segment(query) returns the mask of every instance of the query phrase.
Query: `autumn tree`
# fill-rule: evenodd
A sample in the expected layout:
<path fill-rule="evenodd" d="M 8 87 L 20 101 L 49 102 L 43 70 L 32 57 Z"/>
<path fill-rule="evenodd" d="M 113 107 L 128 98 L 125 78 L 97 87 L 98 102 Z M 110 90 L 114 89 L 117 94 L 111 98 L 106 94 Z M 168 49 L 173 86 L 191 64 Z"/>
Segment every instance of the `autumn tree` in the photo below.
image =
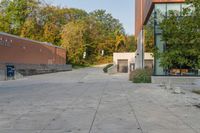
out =
<path fill-rule="evenodd" d="M 49 42 L 59 46 L 61 45 L 61 36 L 60 32 L 61 32 L 64 25 L 73 21 L 80 20 L 87 16 L 87 12 L 84 11 L 80 9 L 68 8 L 63 8 L 52 6 L 47 5 L 46 7 L 42 8 L 39 16 L 40 20 L 40 22 L 43 26 L 43 34 L 44 38 L 42 39 L 46 42 Z"/>
<path fill-rule="evenodd" d="M 153 52 L 154 48 L 154 20 L 153 16 L 151 16 L 148 22 L 144 27 L 144 34 L 145 32 L 144 36 L 145 36 L 144 42 L 145 52 Z M 158 10 L 157 12 L 159 12 Z"/>
<path fill-rule="evenodd" d="M 32 15 L 36 9 L 39 3 L 39 1 L 37 0 L 2 0 L 0 4 L 0 13 L 1 13 L 3 17 L 0 17 L 0 28 L 3 27 L 0 30 L 6 31 L 12 34 L 20 35 L 20 31 L 22 27 L 22 26 L 28 17 Z M 1 25 L 3 25 L 6 24 L 6 27 Z"/>
<path fill-rule="evenodd" d="M 0 3 L 0 31 L 1 31 L 27 38 L 44 42 L 52 43 L 52 44 L 66 48 L 68 62 L 72 63 L 81 64 L 85 63 L 92 64 L 100 62 L 104 59 L 106 64 L 107 58 L 111 59 L 113 52 L 124 52 L 133 51 L 132 48 L 136 46 L 133 37 L 125 35 L 125 32 L 122 24 L 115 18 L 104 10 L 96 10 L 92 12 L 88 13 L 84 10 L 72 8 L 59 7 L 51 5 L 45 4 L 38 0 L 2 0 Z M 86 58 L 83 59 L 83 53 L 86 52 Z"/>
<path fill-rule="evenodd" d="M 131 35 L 126 35 L 126 37 L 125 35 L 126 39 L 125 43 L 127 48 L 126 51 L 129 52 L 135 52 L 137 48 L 137 44 L 135 36 Z"/>
<path fill-rule="evenodd" d="M 94 22 L 99 24 L 100 28 L 99 37 L 100 37 L 99 42 L 101 45 L 103 49 L 104 46 L 105 53 L 112 55 L 113 52 L 115 52 L 119 51 L 119 46 L 121 45 L 123 47 L 122 45 L 124 45 L 124 35 L 125 35 L 123 26 L 122 25 L 119 21 L 118 19 L 113 18 L 111 14 L 105 12 L 107 11 L 104 10 L 96 10 L 90 13 L 90 17 L 92 18 Z"/>
<path fill-rule="evenodd" d="M 45 42 L 48 42 L 59 46 L 61 44 L 60 41 L 61 37 L 60 39 L 60 30 L 62 29 L 55 24 L 48 22 L 50 23 L 46 23 L 43 28 L 43 38 Z"/>
<path fill-rule="evenodd" d="M 22 26 L 20 36 L 26 38 L 32 39 L 34 40 L 38 40 L 42 41 L 43 40 L 42 36 L 42 32 L 41 29 L 42 29 L 41 25 L 38 24 L 36 18 L 30 18 L 26 20 Z"/>
<path fill-rule="evenodd" d="M 83 60 L 83 53 L 85 52 L 86 48 L 85 42 L 84 39 L 84 32 L 86 31 L 85 27 L 85 23 L 83 21 L 80 21 L 76 22 L 71 22 L 65 25 L 62 32 L 62 47 L 66 48 L 67 53 L 67 57 L 70 62 L 74 64 L 81 64 L 83 63 L 82 58 Z"/>

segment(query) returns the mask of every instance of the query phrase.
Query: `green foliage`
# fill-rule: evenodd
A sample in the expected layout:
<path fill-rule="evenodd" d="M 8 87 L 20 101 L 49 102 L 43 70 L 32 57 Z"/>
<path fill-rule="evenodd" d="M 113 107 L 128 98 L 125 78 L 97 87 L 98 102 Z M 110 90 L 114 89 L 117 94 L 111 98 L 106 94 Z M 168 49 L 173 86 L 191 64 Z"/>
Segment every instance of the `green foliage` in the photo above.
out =
<path fill-rule="evenodd" d="M 96 58 L 96 62 L 93 63 L 96 64 L 103 64 L 112 63 L 113 61 L 113 57 L 111 56 L 97 56 Z"/>
<path fill-rule="evenodd" d="M 106 65 L 103 69 L 104 73 L 107 73 L 109 68 L 113 66 L 113 64 L 110 64 Z"/>
<path fill-rule="evenodd" d="M 145 39 L 144 44 L 145 48 L 145 52 L 153 52 L 154 46 L 154 19 L 152 15 L 149 20 L 147 25 L 144 26 Z"/>
<path fill-rule="evenodd" d="M 151 69 L 138 69 L 134 71 L 133 71 L 131 75 L 132 77 L 131 78 L 134 83 L 151 83 L 151 79 L 152 71 Z"/>
<path fill-rule="evenodd" d="M 111 16 L 110 14 L 106 14 L 106 12 L 101 10 L 97 10 L 99 11 L 92 12 L 89 16 L 84 19 L 73 21 L 65 25 L 61 34 L 62 42 L 62 46 L 66 48 L 68 57 L 68 60 L 73 63 L 78 63 L 82 64 L 86 63 L 90 64 L 109 63 L 107 62 L 110 61 L 110 57 L 112 56 L 113 52 L 116 52 L 131 51 L 131 48 L 135 46 L 134 36 L 129 36 L 127 40 L 126 37 L 122 31 L 123 27 L 120 27 L 119 24 L 115 27 L 111 27 L 114 29 L 110 29 L 106 26 L 110 23 L 112 24 L 113 22 L 117 23 L 118 21 Z M 133 41 L 131 45 L 133 46 L 127 46 L 127 45 L 131 44 L 130 39 L 134 40 Z M 83 55 L 85 51 L 86 53 L 86 58 L 83 58 Z M 100 55 L 102 54 L 102 50 L 104 51 L 104 55 Z M 108 60 L 105 58 L 109 57 L 109 60 Z"/>
<path fill-rule="evenodd" d="M 84 37 L 84 34 L 86 30 L 84 21 L 79 21 L 77 22 L 71 22 L 64 26 L 62 33 L 62 47 L 66 48 L 67 53 L 67 57 L 70 62 L 74 64 L 82 64 L 84 63 L 83 54 L 85 52 L 86 48 Z"/>
<path fill-rule="evenodd" d="M 124 29 L 122 25 L 119 21 L 118 19 L 113 18 L 111 14 L 105 12 L 107 11 L 104 10 L 96 10 L 92 12 L 91 11 L 90 15 L 95 21 L 100 23 L 101 24 L 103 29 L 102 30 L 102 31 L 107 33 L 108 34 L 114 34 L 117 30 L 120 33 L 124 33 Z"/>
<path fill-rule="evenodd" d="M 56 45 L 60 45 L 60 37 L 61 39 L 60 33 L 60 29 L 61 31 L 60 27 L 59 27 L 55 24 L 47 22 L 44 26 L 43 29 L 44 27 L 43 31 L 43 35 L 45 42 L 48 42 Z"/>
<path fill-rule="evenodd" d="M 165 69 L 176 68 L 181 68 L 185 67 L 193 69 L 197 69 L 200 68 L 200 36 L 199 32 L 200 26 L 200 1 L 198 0 L 194 0 L 190 2 L 190 7 L 185 9 L 184 10 L 181 17 L 177 16 L 176 12 L 172 11 L 170 11 L 170 13 L 169 17 L 164 19 L 160 25 L 161 28 L 163 32 L 162 33 L 162 40 L 165 42 L 166 46 L 166 50 L 163 52 L 156 50 L 154 54 L 156 58 L 159 58 L 161 62 L 161 66 L 165 68 Z M 191 9 L 195 9 L 196 10 L 191 10 Z"/>
<path fill-rule="evenodd" d="M 50 5 L 43 4 L 40 0 L 2 0 L 0 3 L 0 31 L 6 32 L 12 34 L 31 39 L 51 43 L 58 46 L 66 47 L 67 57 L 67 62 L 75 64 L 93 64 L 106 63 L 110 62 L 111 57 L 113 54 L 113 52 L 131 52 L 136 50 L 136 44 L 134 36 L 129 36 L 125 35 L 124 29 L 121 23 L 110 14 L 103 10 L 96 10 L 90 13 L 80 9 L 70 8 L 63 8 Z M 83 53 L 86 52 L 86 58 L 83 58 Z"/>
<path fill-rule="evenodd" d="M 0 9 L 0 11 L 3 17 L 3 18 L 0 19 L 0 28 L 3 27 L 0 30 L 4 30 L 10 33 L 18 35 L 20 34 L 20 29 L 21 31 L 22 26 L 26 20 L 29 16 L 34 14 L 34 11 L 36 11 L 39 3 L 38 2 L 37 0 L 2 0 L 0 4 L 1 11 Z M 2 26 L 5 23 L 7 25 L 6 27 Z"/>
<path fill-rule="evenodd" d="M 35 40 L 41 40 L 42 33 L 40 29 L 41 29 L 41 27 L 37 22 L 35 18 L 30 18 L 26 20 L 22 26 L 20 36 L 22 37 L 29 38 Z"/>
<path fill-rule="evenodd" d="M 137 45 L 135 36 L 131 35 L 127 36 L 126 37 L 126 41 L 125 42 L 127 49 L 126 51 L 129 52 L 135 52 L 137 48 L 137 47 L 136 43 Z"/>

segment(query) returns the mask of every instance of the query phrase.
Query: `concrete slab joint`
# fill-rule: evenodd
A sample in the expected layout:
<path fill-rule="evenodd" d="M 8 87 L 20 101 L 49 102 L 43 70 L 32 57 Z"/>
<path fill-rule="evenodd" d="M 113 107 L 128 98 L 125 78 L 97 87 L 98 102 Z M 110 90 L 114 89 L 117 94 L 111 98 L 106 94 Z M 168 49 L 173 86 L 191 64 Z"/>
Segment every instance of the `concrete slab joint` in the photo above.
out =
<path fill-rule="evenodd" d="M 110 75 L 102 73 L 102 68 L 97 67 L 95 68 L 86 68 L 68 72 L 46 74 L 42 75 L 29 76 L 25 80 L 7 81 L 0 81 L 0 133 L 199 133 L 200 131 L 199 125 L 200 117 L 199 105 L 200 95 L 191 92 L 191 85 L 187 86 L 183 85 L 181 86 L 177 85 L 172 87 L 174 88 L 179 86 L 182 92 L 184 89 L 185 94 L 174 94 L 172 90 L 163 89 L 157 84 L 134 84 L 128 81 L 128 76 L 123 74 Z"/>

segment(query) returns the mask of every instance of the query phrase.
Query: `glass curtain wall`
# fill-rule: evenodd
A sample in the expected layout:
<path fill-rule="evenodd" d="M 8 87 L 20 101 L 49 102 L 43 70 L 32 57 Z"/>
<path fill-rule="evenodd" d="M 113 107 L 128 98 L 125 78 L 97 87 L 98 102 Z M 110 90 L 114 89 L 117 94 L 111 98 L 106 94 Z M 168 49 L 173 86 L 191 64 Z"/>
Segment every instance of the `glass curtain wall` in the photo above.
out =
<path fill-rule="evenodd" d="M 177 3 L 175 4 L 156 4 L 154 10 L 152 14 L 154 19 L 154 39 L 155 45 L 158 49 L 158 50 L 162 52 L 165 51 L 166 47 L 166 45 L 164 41 L 162 41 L 162 35 L 161 37 L 162 32 L 159 26 L 159 25 L 163 20 L 165 18 L 168 16 L 169 12 L 170 11 L 172 10 L 176 12 L 177 16 L 181 16 L 181 13 L 182 9 L 187 5 L 183 4 Z M 178 75 L 178 71 L 181 71 L 177 69 L 172 69 L 176 72 L 173 74 L 168 70 L 164 70 L 160 65 L 160 61 L 159 59 L 155 59 L 154 70 L 154 75 L 157 76 L 174 75 Z M 191 70 L 187 70 L 187 75 L 194 75 L 199 73 L 197 72 L 192 72 Z M 171 69 L 170 71 L 172 71 Z"/>
<path fill-rule="evenodd" d="M 156 4 L 155 7 L 153 14 L 154 12 L 154 33 L 155 45 L 161 53 L 162 52 L 163 52 L 165 48 L 163 47 L 165 47 L 165 43 L 162 41 L 161 36 L 162 31 L 161 30 L 159 26 L 159 25 L 166 16 L 167 18 L 167 4 Z M 160 65 L 160 61 L 161 60 L 157 59 L 155 61 L 154 67 L 155 67 L 154 71 L 154 75 L 165 75 L 165 71 L 164 70 Z"/>

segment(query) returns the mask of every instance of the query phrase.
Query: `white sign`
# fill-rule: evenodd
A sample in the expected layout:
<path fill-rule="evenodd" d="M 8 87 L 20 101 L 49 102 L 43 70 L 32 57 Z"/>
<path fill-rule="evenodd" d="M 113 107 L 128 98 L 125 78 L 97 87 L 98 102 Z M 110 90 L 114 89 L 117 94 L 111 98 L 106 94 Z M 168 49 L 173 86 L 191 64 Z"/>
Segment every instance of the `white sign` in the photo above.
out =
<path fill-rule="evenodd" d="M 83 55 L 83 59 L 87 58 L 86 57 L 86 52 L 84 52 Z"/>
<path fill-rule="evenodd" d="M 102 50 L 101 53 L 102 56 L 104 56 L 104 50 Z"/>

